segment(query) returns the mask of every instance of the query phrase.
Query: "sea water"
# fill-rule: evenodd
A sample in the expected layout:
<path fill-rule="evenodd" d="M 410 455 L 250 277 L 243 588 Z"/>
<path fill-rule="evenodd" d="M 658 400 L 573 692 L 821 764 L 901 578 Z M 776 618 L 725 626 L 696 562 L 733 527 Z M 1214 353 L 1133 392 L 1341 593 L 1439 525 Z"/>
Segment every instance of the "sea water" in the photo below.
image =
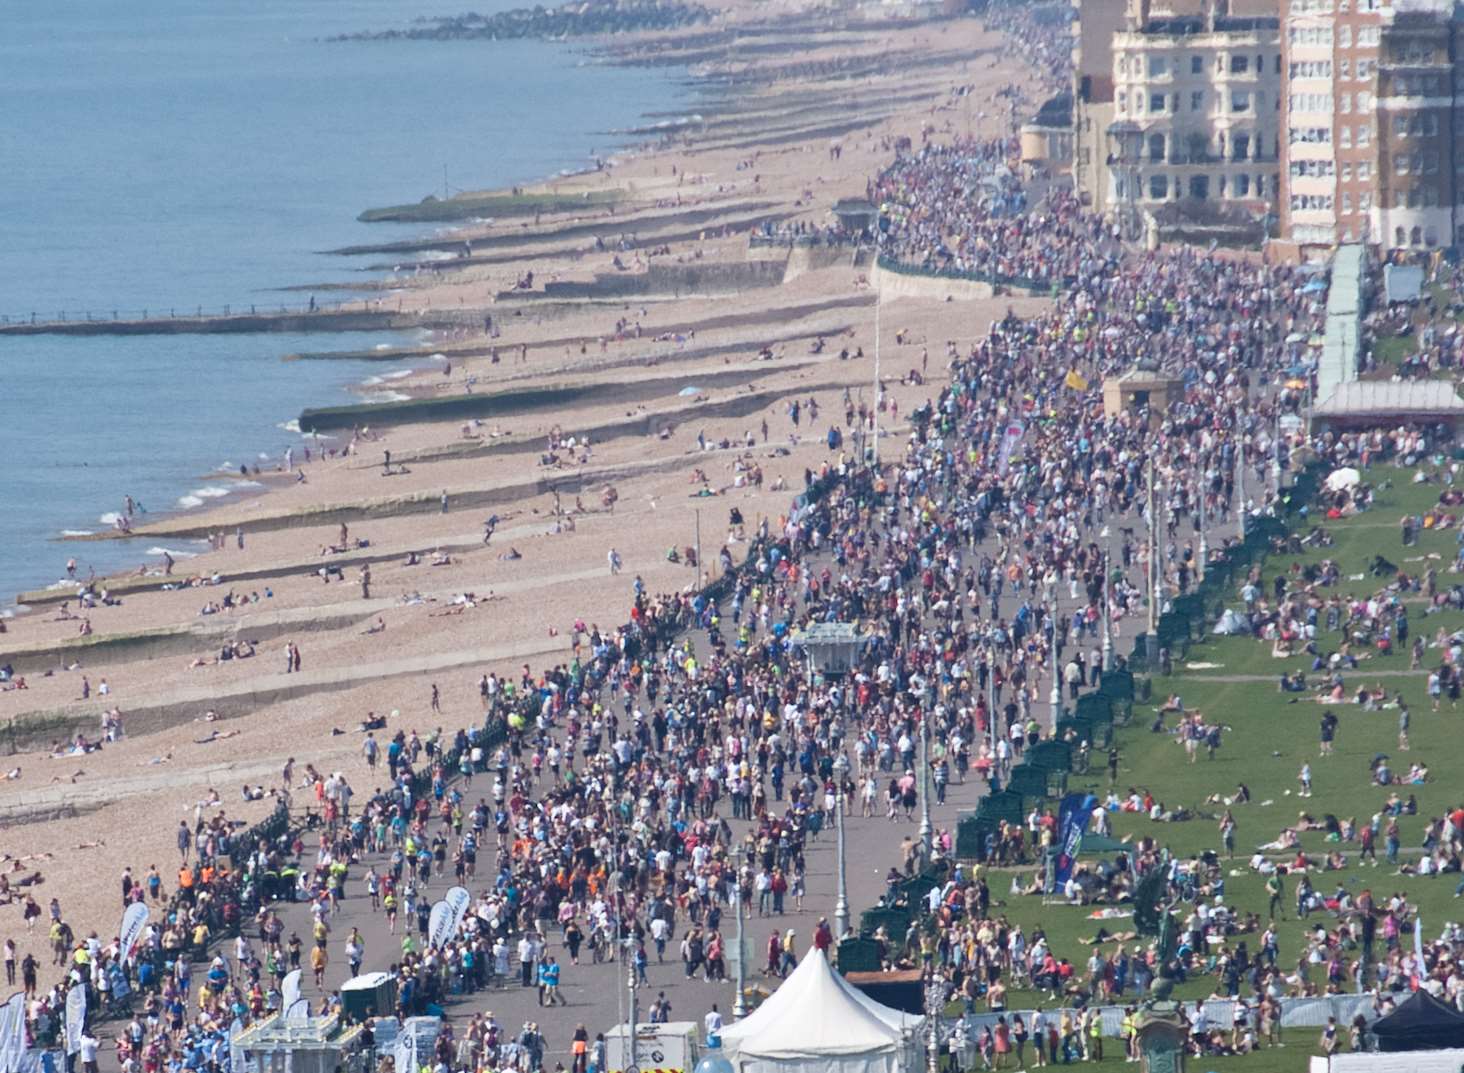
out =
<path fill-rule="evenodd" d="M 603 131 L 634 124 L 645 110 L 675 107 L 678 73 L 593 65 L 574 47 L 537 41 L 326 43 L 330 34 L 405 26 L 415 16 L 458 13 L 460 0 L 252 0 L 247 4 L 49 0 L 10 7 L 0 42 L 0 315 L 12 316 L 238 308 L 306 302 L 309 293 L 281 293 L 277 287 L 353 279 L 367 262 L 321 256 L 319 250 L 421 235 L 426 227 L 355 222 L 363 208 L 413 201 L 448 188 L 482 190 L 589 165 L 591 151 L 611 148 Z M 0 337 L 0 600 L 61 578 L 68 556 L 100 572 L 156 559 L 158 541 L 59 544 L 62 533 L 105 530 L 130 494 L 150 512 L 194 510 L 250 488 L 206 476 L 227 464 L 276 464 L 287 447 L 303 445 L 293 422 L 302 407 L 353 401 L 346 387 L 400 369 L 380 363 L 280 362 L 289 351 L 368 348 L 413 337 L 349 333 L 308 335 L 56 336 Z M 474 0 L 481 13 L 516 7 L 522 0 Z"/>

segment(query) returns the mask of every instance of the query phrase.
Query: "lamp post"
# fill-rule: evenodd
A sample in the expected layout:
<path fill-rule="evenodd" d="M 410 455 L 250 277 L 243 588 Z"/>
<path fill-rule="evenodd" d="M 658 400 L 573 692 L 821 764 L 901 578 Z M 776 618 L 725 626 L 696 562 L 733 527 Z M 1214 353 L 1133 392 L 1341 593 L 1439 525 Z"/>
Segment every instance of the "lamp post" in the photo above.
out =
<path fill-rule="evenodd" d="M 1274 498 L 1279 500 L 1282 486 L 1281 441 L 1282 434 L 1281 427 L 1281 414 L 1278 408 L 1276 413 L 1275 426 L 1275 434 L 1273 438 L 1272 467 L 1271 466 L 1274 488 Z"/>
<path fill-rule="evenodd" d="M 881 393 L 880 375 L 881 369 L 881 324 L 882 292 L 877 283 L 874 352 L 874 395 L 872 407 L 870 454 L 871 463 L 877 474 L 879 466 L 879 409 Z M 880 280 L 879 253 L 876 249 L 874 279 Z"/>
<path fill-rule="evenodd" d="M 1105 546 L 1103 557 L 1103 578 L 1102 601 L 1103 625 L 1102 658 L 1103 672 L 1111 672 L 1114 668 L 1114 644 L 1112 626 L 1112 611 L 1110 595 L 1111 579 L 1110 550 Z"/>
<path fill-rule="evenodd" d="M 939 1073 L 939 1051 L 940 1039 L 939 1030 L 941 1009 L 945 998 L 945 990 L 944 981 L 938 970 L 932 969 L 931 975 L 926 979 L 923 996 L 925 1007 L 928 1032 L 926 1062 L 927 1073 Z"/>
<path fill-rule="evenodd" d="M 929 720 L 931 712 L 928 706 L 921 714 L 920 751 L 919 759 L 920 769 L 920 792 L 922 815 L 919 832 L 922 860 L 922 867 L 928 867 L 933 855 L 932 826 L 930 812 L 929 773 Z"/>
<path fill-rule="evenodd" d="M 1152 666 L 1158 659 L 1158 642 L 1157 627 L 1159 614 L 1158 605 L 1158 574 L 1160 559 L 1158 541 L 1157 508 L 1155 490 L 1154 462 L 1151 455 L 1148 468 L 1147 495 L 1148 529 L 1148 560 L 1146 572 L 1146 587 L 1148 591 L 1148 609 L 1146 639 L 1146 648 L 1149 662 Z"/>
<path fill-rule="evenodd" d="M 1243 437 L 1237 435 L 1236 442 L 1235 484 L 1236 488 L 1238 537 L 1243 542 L 1246 535 L 1246 509 L 1244 483 L 1244 444 Z"/>
<path fill-rule="evenodd" d="M 1057 600 L 1055 594 L 1050 597 L 1049 617 L 1050 647 L 1052 655 L 1052 682 L 1050 698 L 1052 725 L 1054 733 L 1063 716 L 1062 667 L 1058 647 L 1057 610 Z"/>
<path fill-rule="evenodd" d="M 1199 474 L 1198 503 L 1199 535 L 1199 557 L 1197 573 L 1197 580 L 1202 582 L 1205 576 L 1208 556 L 1208 543 L 1206 529 L 1207 524 L 1206 517 L 1207 482 L 1205 472 L 1202 467 Z"/>
<path fill-rule="evenodd" d="M 834 913 L 834 926 L 835 940 L 840 941 L 848 935 L 850 919 L 846 880 L 846 850 L 844 820 L 844 785 L 850 766 L 847 758 L 842 752 L 834 762 L 833 769 L 837 782 L 835 800 L 836 841 L 837 859 L 837 889 Z"/>
<path fill-rule="evenodd" d="M 744 921 L 741 876 L 743 848 L 739 843 L 732 851 L 734 874 L 733 892 L 736 927 L 737 954 L 736 965 L 736 994 L 733 1006 L 733 1019 L 740 1019 L 746 1016 L 748 1011 L 745 998 L 746 948 L 744 934 Z"/>

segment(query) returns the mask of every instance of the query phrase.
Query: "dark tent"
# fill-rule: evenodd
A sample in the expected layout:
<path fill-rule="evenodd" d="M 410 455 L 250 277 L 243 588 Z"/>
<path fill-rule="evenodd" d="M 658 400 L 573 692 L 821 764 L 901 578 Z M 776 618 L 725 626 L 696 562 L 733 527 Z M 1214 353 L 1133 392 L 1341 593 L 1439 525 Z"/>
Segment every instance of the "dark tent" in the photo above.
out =
<path fill-rule="evenodd" d="M 1396 1007 L 1393 1012 L 1375 1022 L 1372 1029 L 1381 1051 L 1394 1052 L 1464 1047 L 1464 1015 L 1424 990 L 1418 990 Z"/>

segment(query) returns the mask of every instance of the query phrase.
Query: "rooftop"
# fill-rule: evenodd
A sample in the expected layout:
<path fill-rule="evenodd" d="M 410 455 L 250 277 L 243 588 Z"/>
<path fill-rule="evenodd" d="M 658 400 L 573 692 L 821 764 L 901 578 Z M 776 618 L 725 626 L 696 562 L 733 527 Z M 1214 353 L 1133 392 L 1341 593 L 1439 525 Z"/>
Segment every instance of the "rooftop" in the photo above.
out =
<path fill-rule="evenodd" d="M 1380 380 L 1376 381 L 1354 381 L 1343 384 L 1314 408 L 1313 415 L 1317 417 L 1344 417 L 1398 415 L 1419 415 L 1448 416 L 1464 414 L 1464 401 L 1459 398 L 1452 384 L 1437 380 L 1413 380 L 1405 381 Z"/>

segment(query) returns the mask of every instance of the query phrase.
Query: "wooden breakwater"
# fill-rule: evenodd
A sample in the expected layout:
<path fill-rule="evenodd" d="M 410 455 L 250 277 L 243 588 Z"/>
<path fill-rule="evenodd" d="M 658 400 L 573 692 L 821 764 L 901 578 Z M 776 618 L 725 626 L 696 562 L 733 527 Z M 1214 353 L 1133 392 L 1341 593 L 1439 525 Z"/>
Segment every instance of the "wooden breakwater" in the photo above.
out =
<path fill-rule="evenodd" d="M 364 308 L 357 303 L 350 308 L 325 308 L 278 311 L 229 311 L 210 314 L 119 316 L 93 313 L 45 318 L 37 316 L 0 318 L 0 335 L 122 335 L 302 333 L 398 330 L 447 327 L 463 321 L 459 311 L 415 312 L 378 308 Z"/>

